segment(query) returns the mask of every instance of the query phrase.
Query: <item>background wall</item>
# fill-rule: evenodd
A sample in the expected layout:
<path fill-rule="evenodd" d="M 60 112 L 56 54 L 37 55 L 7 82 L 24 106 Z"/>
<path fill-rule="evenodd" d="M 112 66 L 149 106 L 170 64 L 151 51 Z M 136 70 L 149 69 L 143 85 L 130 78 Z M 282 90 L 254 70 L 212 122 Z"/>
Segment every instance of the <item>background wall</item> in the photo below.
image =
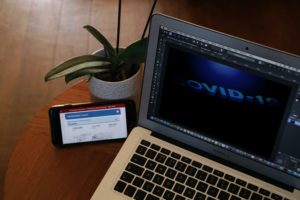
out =
<path fill-rule="evenodd" d="M 43 105 L 75 82 L 67 86 L 62 78 L 46 83 L 42 79 L 47 71 L 55 65 L 69 57 L 89 53 L 102 47 L 81 27 L 86 24 L 93 25 L 103 32 L 114 45 L 116 38 L 116 28 L 117 0 L 0 0 L 0 130 L 0 198 L 1 200 L 6 167 L 14 145 L 26 124 Z M 179 18 L 229 34 L 289 52 L 300 55 L 300 42 L 299 38 L 300 32 L 300 2 L 296 0 L 287 0 L 283 1 L 271 0 L 260 1 L 256 0 L 208 0 L 158 0 L 156 11 Z M 140 38 L 153 0 L 123 0 L 123 6 L 121 31 L 121 46 L 125 46 Z"/>

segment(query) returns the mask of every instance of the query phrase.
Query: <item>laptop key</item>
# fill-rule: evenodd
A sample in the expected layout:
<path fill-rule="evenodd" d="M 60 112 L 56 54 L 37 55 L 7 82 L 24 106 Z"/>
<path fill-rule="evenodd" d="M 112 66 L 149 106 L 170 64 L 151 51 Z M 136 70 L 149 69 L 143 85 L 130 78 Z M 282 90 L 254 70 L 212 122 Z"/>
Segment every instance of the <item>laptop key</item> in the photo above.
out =
<path fill-rule="evenodd" d="M 174 170 L 169 168 L 166 173 L 165 175 L 170 178 L 173 179 L 175 176 L 177 172 Z"/>
<path fill-rule="evenodd" d="M 126 171 L 130 172 L 139 176 L 141 176 L 144 171 L 145 170 L 141 167 L 135 164 L 131 163 L 129 163 L 126 168 Z"/>
<path fill-rule="evenodd" d="M 246 186 L 247 183 L 244 181 L 240 179 L 236 179 L 236 183 L 241 186 Z"/>
<path fill-rule="evenodd" d="M 173 152 L 171 153 L 171 157 L 172 157 L 176 159 L 180 159 L 181 155 L 177 153 Z"/>
<path fill-rule="evenodd" d="M 198 185 L 197 185 L 196 189 L 204 193 L 207 189 L 208 188 L 208 184 L 207 184 L 203 182 L 199 181 Z"/>
<path fill-rule="evenodd" d="M 145 156 L 148 158 L 153 159 L 154 159 L 155 155 L 156 157 L 157 152 L 151 149 L 148 149 L 148 150 Z"/>
<path fill-rule="evenodd" d="M 153 161 L 149 160 L 148 161 L 145 166 L 147 168 L 151 170 L 152 170 L 156 167 L 157 163 Z"/>
<path fill-rule="evenodd" d="M 194 198 L 194 200 L 205 200 L 206 199 L 206 195 L 201 193 L 197 192 Z"/>
<path fill-rule="evenodd" d="M 238 192 L 240 188 L 238 185 L 231 183 L 228 189 L 229 192 L 233 194 L 238 194 Z"/>
<path fill-rule="evenodd" d="M 271 199 L 278 200 L 282 200 L 283 199 L 280 195 L 273 193 L 271 195 Z"/>
<path fill-rule="evenodd" d="M 265 196 L 269 196 L 270 194 L 270 192 L 262 188 L 260 188 L 259 191 L 259 193 Z"/>
<path fill-rule="evenodd" d="M 239 194 L 240 197 L 247 199 L 250 197 L 251 193 L 251 191 L 247 189 L 243 188 L 242 188 Z"/>
<path fill-rule="evenodd" d="M 144 181 L 144 180 L 138 177 L 135 177 L 135 178 L 132 184 L 138 187 L 141 187 L 143 185 Z"/>
<path fill-rule="evenodd" d="M 134 154 L 131 159 L 132 162 L 142 166 L 144 166 L 145 162 L 146 164 L 147 159 L 137 154 Z"/>
<path fill-rule="evenodd" d="M 174 191 L 180 194 L 182 193 L 185 187 L 185 186 L 179 183 L 176 183 L 173 189 Z"/>
<path fill-rule="evenodd" d="M 158 174 L 157 173 L 153 179 L 153 182 L 160 185 L 160 183 L 161 185 L 164 180 L 164 177 Z"/>
<path fill-rule="evenodd" d="M 263 198 L 263 196 L 259 194 L 255 193 L 251 193 L 253 194 L 251 195 L 250 200 L 262 200 Z"/>
<path fill-rule="evenodd" d="M 195 167 L 189 166 L 188 166 L 185 172 L 187 174 L 191 176 L 194 176 L 196 174 L 197 170 Z"/>
<path fill-rule="evenodd" d="M 143 189 L 149 192 L 151 192 L 154 186 L 154 184 L 148 181 L 146 181 L 143 186 Z"/>
<path fill-rule="evenodd" d="M 251 190 L 256 192 L 258 189 L 258 187 L 250 183 L 248 183 L 247 188 Z"/>
<path fill-rule="evenodd" d="M 164 182 L 163 185 L 165 187 L 169 189 L 171 189 L 173 186 L 175 182 L 174 181 L 167 178 Z"/>
<path fill-rule="evenodd" d="M 172 158 L 167 158 L 167 160 L 165 164 L 169 167 L 174 167 L 176 163 L 176 160 Z"/>
<path fill-rule="evenodd" d="M 159 151 L 161 147 L 155 144 L 151 144 L 150 148 L 155 149 L 153 150 Z"/>
<path fill-rule="evenodd" d="M 200 180 L 204 181 L 206 179 L 207 175 L 207 173 L 201 170 L 198 170 L 197 175 L 196 173 L 196 178 L 198 178 Z"/>
<path fill-rule="evenodd" d="M 124 171 L 120 178 L 122 180 L 128 183 L 131 183 L 132 179 L 133 181 L 134 176 L 131 174 L 125 171 Z"/>
<path fill-rule="evenodd" d="M 184 163 L 179 161 L 179 163 L 178 161 L 175 168 L 180 171 L 184 171 L 187 165 Z"/>
<path fill-rule="evenodd" d="M 184 183 L 187 178 L 188 177 L 184 174 L 180 173 L 178 173 L 175 180 L 181 183 Z"/>
<path fill-rule="evenodd" d="M 192 160 L 190 158 L 183 156 L 181 159 L 182 161 L 188 164 L 190 164 Z"/>
<path fill-rule="evenodd" d="M 219 191 L 220 190 L 212 186 L 210 186 L 207 192 L 207 194 L 208 194 L 213 197 L 216 197 Z"/>
<path fill-rule="evenodd" d="M 186 186 L 187 185 L 192 188 L 194 188 L 196 186 L 197 182 L 197 180 L 193 178 L 189 177 L 186 182 Z"/>
<path fill-rule="evenodd" d="M 168 157 L 165 164 L 168 166 L 173 168 L 175 166 L 176 162 L 176 160 L 172 158 L 169 157 L 169 159 Z"/>
<path fill-rule="evenodd" d="M 156 161 L 160 163 L 164 163 L 166 159 L 166 156 L 160 153 L 158 153 L 155 159 Z"/>
<path fill-rule="evenodd" d="M 143 179 L 144 178 L 148 180 L 151 180 L 153 178 L 154 174 L 154 172 L 147 170 L 146 170 L 143 175 Z"/>
<path fill-rule="evenodd" d="M 213 170 L 214 169 L 206 165 L 203 165 L 202 169 L 207 172 L 211 173 Z"/>
<path fill-rule="evenodd" d="M 172 200 L 174 198 L 175 194 L 175 193 L 172 192 L 167 190 L 164 194 L 163 197 L 163 199 L 168 200 Z"/>
<path fill-rule="evenodd" d="M 148 147 L 148 145 L 149 147 L 151 143 L 149 141 L 143 140 L 142 139 L 141 144 L 142 144 Z"/>
<path fill-rule="evenodd" d="M 234 182 L 235 181 L 235 177 L 227 174 L 226 173 L 224 178 L 229 181 Z"/>
<path fill-rule="evenodd" d="M 221 189 L 226 190 L 229 184 L 229 182 L 223 179 L 219 179 L 218 184 L 217 182 L 217 187 Z"/>
<path fill-rule="evenodd" d="M 230 194 L 224 191 L 221 191 L 218 196 L 218 199 L 221 200 L 228 200 L 230 196 Z"/>
<path fill-rule="evenodd" d="M 184 192 L 184 196 L 190 199 L 192 199 L 195 194 L 195 190 L 191 189 L 192 188 L 187 188 Z"/>
<path fill-rule="evenodd" d="M 214 170 L 213 173 L 215 175 L 219 177 L 223 177 L 224 175 L 224 173 L 218 170 Z"/>
<path fill-rule="evenodd" d="M 161 151 L 163 154 L 168 155 L 172 152 L 171 151 L 165 148 L 162 148 Z"/>
<path fill-rule="evenodd" d="M 196 161 L 192 161 L 192 165 L 195 167 L 200 168 L 202 167 L 202 164 L 201 163 Z"/>
<path fill-rule="evenodd" d="M 156 167 L 155 172 L 162 174 L 164 174 L 167 168 L 166 166 L 160 164 Z"/>
<path fill-rule="evenodd" d="M 215 185 L 218 180 L 219 179 L 215 176 L 210 174 L 207 178 L 206 181 L 208 183 L 212 185 Z"/>
<path fill-rule="evenodd" d="M 130 197 L 132 197 L 137 189 L 138 188 L 133 187 L 132 185 L 128 185 L 125 190 L 124 193 L 126 195 Z"/>
<path fill-rule="evenodd" d="M 157 196 L 161 197 L 163 193 L 165 190 L 165 189 L 159 186 L 155 186 L 154 191 L 153 189 L 153 194 L 157 195 Z"/>
<path fill-rule="evenodd" d="M 118 191 L 118 192 L 122 193 L 127 185 L 126 183 L 122 181 L 118 181 L 114 188 L 114 190 Z"/>
<path fill-rule="evenodd" d="M 135 200 L 144 200 L 147 193 L 139 189 L 136 193 L 134 197 Z"/>
<path fill-rule="evenodd" d="M 147 149 L 147 148 L 141 145 L 140 144 L 136 150 L 136 154 L 137 153 L 141 155 L 144 155 Z"/>

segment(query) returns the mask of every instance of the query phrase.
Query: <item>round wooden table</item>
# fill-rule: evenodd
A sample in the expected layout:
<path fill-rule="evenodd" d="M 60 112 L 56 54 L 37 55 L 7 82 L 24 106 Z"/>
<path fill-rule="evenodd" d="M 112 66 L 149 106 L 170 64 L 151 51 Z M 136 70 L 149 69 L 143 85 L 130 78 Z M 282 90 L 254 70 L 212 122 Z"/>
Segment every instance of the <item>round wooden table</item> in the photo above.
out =
<path fill-rule="evenodd" d="M 73 199 L 89 199 L 92 195 L 122 145 L 122 142 L 115 142 L 97 143 L 65 148 L 57 148 L 52 145 L 51 140 L 48 113 L 49 107 L 56 104 L 86 102 L 91 101 L 86 82 L 80 82 L 80 83 L 68 89 L 58 96 L 39 112 L 36 115 L 23 132 L 14 149 L 9 162 L 6 174 L 4 188 L 4 199 L 10 200 L 15 199 L 44 199 L 42 200 L 51 199 Z"/>

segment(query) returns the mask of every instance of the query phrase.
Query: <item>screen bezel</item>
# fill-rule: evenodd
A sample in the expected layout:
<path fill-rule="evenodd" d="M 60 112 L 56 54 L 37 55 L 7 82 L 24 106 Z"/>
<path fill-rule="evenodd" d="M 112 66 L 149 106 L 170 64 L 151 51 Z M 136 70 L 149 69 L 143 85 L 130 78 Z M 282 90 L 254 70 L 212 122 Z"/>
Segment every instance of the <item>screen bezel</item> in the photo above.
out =
<path fill-rule="evenodd" d="M 202 27 L 175 19 L 170 17 L 159 14 L 155 14 L 152 18 L 150 29 L 150 33 L 146 64 L 145 65 L 145 74 L 148 74 L 144 78 L 138 124 L 141 126 L 151 130 L 154 132 L 181 142 L 188 145 L 217 157 L 224 159 L 231 163 L 240 163 L 240 167 L 250 170 L 279 182 L 295 188 L 300 188 L 300 179 L 293 176 L 243 157 L 233 153 L 229 152 L 224 153 L 223 149 L 200 140 L 195 140 L 194 137 L 187 135 L 181 132 L 167 127 L 148 119 L 148 108 L 150 96 L 153 73 L 155 62 L 160 25 L 183 32 L 187 34 L 196 35 L 204 39 L 230 47 L 238 50 L 245 51 L 246 47 L 250 54 L 255 52 L 255 55 L 291 66 L 297 66 L 297 63 L 300 63 L 300 58 L 296 56 L 264 46 L 255 43 L 231 36 Z"/>
<path fill-rule="evenodd" d="M 91 143 L 107 141 L 115 141 L 122 140 L 126 139 L 131 130 L 136 126 L 136 110 L 134 101 L 130 100 L 116 100 L 114 101 L 109 101 L 90 103 L 69 104 L 63 105 L 59 105 L 51 107 L 48 112 L 49 116 L 51 133 L 51 138 L 53 145 L 58 147 L 73 146 L 75 145 Z M 123 104 L 125 105 L 126 117 L 127 133 L 126 137 L 119 138 L 113 139 L 107 139 L 103 140 L 91 141 L 76 143 L 63 143 L 61 126 L 60 117 L 60 111 L 63 109 L 81 109 L 97 107 L 102 106 L 107 106 L 114 105 L 116 104 Z"/>

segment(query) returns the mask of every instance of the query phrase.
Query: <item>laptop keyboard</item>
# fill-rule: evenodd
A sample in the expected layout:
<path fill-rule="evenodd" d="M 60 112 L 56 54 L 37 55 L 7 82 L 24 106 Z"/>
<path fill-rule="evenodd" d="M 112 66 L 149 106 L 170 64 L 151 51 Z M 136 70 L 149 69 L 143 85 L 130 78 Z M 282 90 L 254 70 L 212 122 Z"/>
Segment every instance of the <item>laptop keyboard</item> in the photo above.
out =
<path fill-rule="evenodd" d="M 170 200 L 172 199 L 177 200 L 189 199 L 202 200 L 211 200 L 215 199 L 222 200 L 240 200 L 244 199 L 257 200 L 283 200 L 283 197 L 279 195 L 242 180 L 206 165 L 181 155 L 177 152 L 173 152 L 148 141 L 142 140 L 120 178 L 113 189 L 129 197 L 138 200 L 142 199 L 151 200 L 163 199 Z"/>

